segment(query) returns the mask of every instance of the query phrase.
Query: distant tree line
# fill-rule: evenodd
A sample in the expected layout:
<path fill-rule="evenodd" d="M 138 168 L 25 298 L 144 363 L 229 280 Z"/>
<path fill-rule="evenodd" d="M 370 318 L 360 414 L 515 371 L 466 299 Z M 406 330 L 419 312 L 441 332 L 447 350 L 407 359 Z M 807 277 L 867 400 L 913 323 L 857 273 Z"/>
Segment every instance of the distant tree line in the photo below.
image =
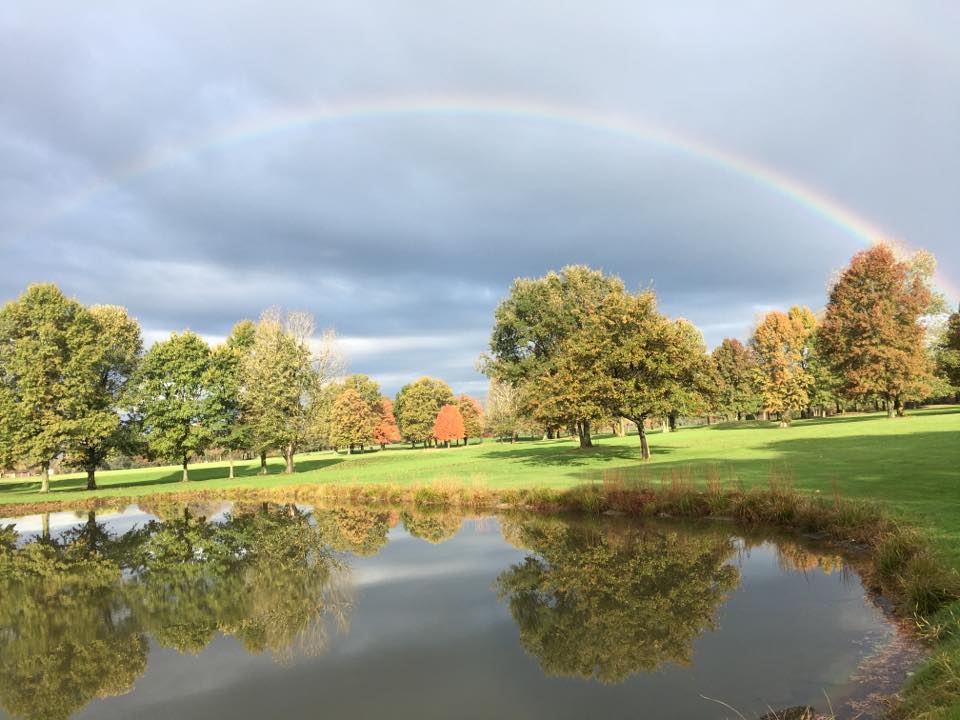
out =
<path fill-rule="evenodd" d="M 686 319 L 671 319 L 659 311 L 653 290 L 629 291 L 620 279 L 584 266 L 570 266 L 537 279 L 518 278 L 496 311 L 489 353 L 481 358 L 481 368 L 491 379 L 485 408 L 469 395 L 456 396 L 445 382 L 427 376 L 401 387 L 394 400 L 383 395 L 377 382 L 361 374 L 345 376 L 332 331 L 317 336 L 310 314 L 269 309 L 256 321 L 239 322 L 224 342 L 212 347 L 194 332 L 175 333 L 145 350 L 139 325 L 121 306 L 82 306 L 51 284 L 35 284 L 0 310 L 0 469 L 22 466 L 39 470 L 42 491 L 48 491 L 51 464 L 86 471 L 89 489 L 96 489 L 96 471 L 118 455 L 179 464 L 187 481 L 191 462 L 214 450 L 229 458 L 232 478 L 234 457 L 258 457 L 264 474 L 269 452 L 280 452 L 290 473 L 296 452 L 324 447 L 354 452 L 396 443 L 448 447 L 486 436 L 513 441 L 520 435 L 575 436 L 581 447 L 590 447 L 597 428 L 607 426 L 622 435 L 625 419 L 637 427 L 644 459 L 650 456 L 647 431 L 657 423 L 671 431 L 692 418 L 773 418 L 786 427 L 794 417 L 830 414 L 853 408 L 885 408 L 891 418 L 923 399 L 954 397 L 960 386 L 960 312 L 938 326 L 929 319 L 944 312 L 944 302 L 932 289 L 933 257 L 923 251 L 904 261 L 882 243 L 856 255 L 832 285 L 825 311 L 816 315 L 806 306 L 768 312 L 756 325 L 748 344 L 729 337 L 710 353 L 699 330 Z"/>

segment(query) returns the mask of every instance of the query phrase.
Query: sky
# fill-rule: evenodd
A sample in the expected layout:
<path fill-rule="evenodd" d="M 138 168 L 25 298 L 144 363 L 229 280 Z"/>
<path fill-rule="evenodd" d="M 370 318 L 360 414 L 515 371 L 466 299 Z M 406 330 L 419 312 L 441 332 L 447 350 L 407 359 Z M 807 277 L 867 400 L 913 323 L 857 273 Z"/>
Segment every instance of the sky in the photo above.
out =
<path fill-rule="evenodd" d="M 421 375 L 441 377 L 457 391 L 482 395 L 486 384 L 474 365 L 488 343 L 494 309 L 514 279 L 582 262 L 620 276 L 631 289 L 654 287 L 663 312 L 695 321 L 711 347 L 727 336 L 746 339 L 759 314 L 796 303 L 822 308 L 830 279 L 870 240 L 864 228 L 936 254 L 941 287 L 955 304 L 960 280 L 960 43 L 960 5 L 954 1 L 675 2 L 386 0 L 87 2 L 33 0 L 0 4 L 0 301 L 14 299 L 32 282 L 53 282 L 83 303 L 123 304 L 141 322 L 148 343 L 186 327 L 216 342 L 238 321 L 275 305 L 312 312 L 320 328 L 335 328 L 350 371 L 373 375 L 388 394 Z"/>

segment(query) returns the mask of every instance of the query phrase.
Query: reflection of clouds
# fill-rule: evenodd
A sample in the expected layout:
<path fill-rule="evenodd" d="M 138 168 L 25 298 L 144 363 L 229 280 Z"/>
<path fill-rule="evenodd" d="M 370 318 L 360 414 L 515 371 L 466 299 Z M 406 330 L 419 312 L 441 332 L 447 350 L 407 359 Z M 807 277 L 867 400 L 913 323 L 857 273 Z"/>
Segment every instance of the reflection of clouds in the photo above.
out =
<path fill-rule="evenodd" d="M 141 511 L 137 505 L 133 504 L 122 510 L 97 509 L 95 513 L 97 522 L 109 521 L 111 532 L 122 533 L 140 524 L 156 519 L 154 515 Z M 43 532 L 45 513 L 0 518 L 0 526 L 13 524 L 22 542 Z M 51 534 L 55 536 L 88 523 L 87 511 L 65 511 L 48 513 L 49 527 Z"/>
<path fill-rule="evenodd" d="M 471 558 L 465 558 L 459 562 L 451 560 L 432 563 L 426 565 L 419 563 L 402 563 L 394 562 L 354 568 L 353 578 L 357 587 L 366 587 L 424 579 L 457 576 L 465 576 L 478 573 L 475 560 Z"/>

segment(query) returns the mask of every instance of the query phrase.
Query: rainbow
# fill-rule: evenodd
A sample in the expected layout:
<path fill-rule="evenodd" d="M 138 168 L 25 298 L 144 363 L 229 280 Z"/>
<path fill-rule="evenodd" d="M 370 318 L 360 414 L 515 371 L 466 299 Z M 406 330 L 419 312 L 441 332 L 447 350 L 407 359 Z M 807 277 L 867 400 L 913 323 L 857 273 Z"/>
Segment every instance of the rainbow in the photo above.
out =
<path fill-rule="evenodd" d="M 286 108 L 262 114 L 203 134 L 185 143 L 157 147 L 45 209 L 16 234 L 21 237 L 58 217 L 84 205 L 97 195 L 140 175 L 187 160 L 208 151 L 223 149 L 263 138 L 322 125 L 362 121 L 366 119 L 440 117 L 510 119 L 521 122 L 546 123 L 610 135 L 663 148 L 714 166 L 750 181 L 797 204 L 866 246 L 881 242 L 889 243 L 902 254 L 910 252 L 907 246 L 838 201 L 796 179 L 754 160 L 676 131 L 618 114 L 605 114 L 557 104 L 497 97 L 407 97 L 372 100 L 357 100 L 304 107 Z M 937 275 L 937 285 L 956 300 L 960 292 L 941 275 Z"/>

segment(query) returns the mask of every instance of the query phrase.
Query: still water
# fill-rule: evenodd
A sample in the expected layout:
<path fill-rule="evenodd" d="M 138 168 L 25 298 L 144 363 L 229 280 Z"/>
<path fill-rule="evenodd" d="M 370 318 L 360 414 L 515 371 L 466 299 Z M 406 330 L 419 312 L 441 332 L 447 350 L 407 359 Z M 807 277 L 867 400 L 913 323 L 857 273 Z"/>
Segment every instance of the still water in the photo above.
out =
<path fill-rule="evenodd" d="M 465 518 L 456 514 L 340 508 L 313 511 L 303 506 L 145 503 L 110 512 L 65 513 L 0 520 L 0 561 L 0 717 L 41 718 L 418 718 L 729 718 L 737 715 L 706 697 L 724 701 L 750 719 L 776 708 L 807 704 L 826 707 L 825 694 L 837 709 L 861 689 L 853 679 L 865 660 L 889 644 L 895 633 L 843 557 L 793 538 L 746 537 L 724 523 L 680 524 L 611 518 L 503 516 Z"/>

